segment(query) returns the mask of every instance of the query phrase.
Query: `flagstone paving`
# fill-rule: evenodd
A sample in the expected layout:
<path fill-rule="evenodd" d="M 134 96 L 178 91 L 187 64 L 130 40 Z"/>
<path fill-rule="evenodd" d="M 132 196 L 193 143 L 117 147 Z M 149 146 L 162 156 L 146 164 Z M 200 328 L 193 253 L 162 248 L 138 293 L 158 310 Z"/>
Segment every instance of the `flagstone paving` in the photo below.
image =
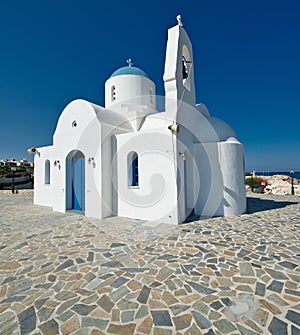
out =
<path fill-rule="evenodd" d="M 174 334 L 195 335 L 241 334 L 246 335 L 266 334 L 279 335 L 300 335 L 300 247 L 299 238 L 300 216 L 300 198 L 291 196 L 277 196 L 254 194 L 248 194 L 248 214 L 233 217 L 201 219 L 183 225 L 171 226 L 121 218 L 111 218 L 104 220 L 90 220 L 77 212 L 57 213 L 46 207 L 32 205 L 32 194 L 0 194 L 1 215 L 0 224 L 0 334 L 39 334 L 43 335 L 68 334 L 96 335 L 107 334 L 170 335 Z"/>

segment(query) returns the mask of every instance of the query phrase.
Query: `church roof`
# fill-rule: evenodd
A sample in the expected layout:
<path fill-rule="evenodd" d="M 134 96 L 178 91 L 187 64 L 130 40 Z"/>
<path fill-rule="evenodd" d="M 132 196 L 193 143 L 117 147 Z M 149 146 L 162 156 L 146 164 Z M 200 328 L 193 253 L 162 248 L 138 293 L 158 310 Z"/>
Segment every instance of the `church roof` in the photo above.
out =
<path fill-rule="evenodd" d="M 114 72 L 112 73 L 111 77 L 113 77 L 123 75 L 135 75 L 142 76 L 148 78 L 147 74 L 142 70 L 139 68 L 132 66 L 126 66 L 118 69 Z"/>

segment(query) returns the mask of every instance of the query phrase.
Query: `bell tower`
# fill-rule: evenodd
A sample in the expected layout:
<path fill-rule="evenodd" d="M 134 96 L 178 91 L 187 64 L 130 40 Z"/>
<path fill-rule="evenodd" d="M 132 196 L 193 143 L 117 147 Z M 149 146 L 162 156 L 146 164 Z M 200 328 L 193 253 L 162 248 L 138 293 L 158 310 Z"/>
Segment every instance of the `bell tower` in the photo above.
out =
<path fill-rule="evenodd" d="M 178 109 L 181 103 L 184 102 L 192 106 L 195 106 L 195 96 L 194 73 L 193 55 L 191 42 L 185 30 L 184 30 L 180 14 L 177 17 L 178 24 L 168 30 L 168 38 L 166 50 L 166 55 L 164 73 L 163 77 L 165 90 L 166 102 L 166 111 L 172 108 Z"/>

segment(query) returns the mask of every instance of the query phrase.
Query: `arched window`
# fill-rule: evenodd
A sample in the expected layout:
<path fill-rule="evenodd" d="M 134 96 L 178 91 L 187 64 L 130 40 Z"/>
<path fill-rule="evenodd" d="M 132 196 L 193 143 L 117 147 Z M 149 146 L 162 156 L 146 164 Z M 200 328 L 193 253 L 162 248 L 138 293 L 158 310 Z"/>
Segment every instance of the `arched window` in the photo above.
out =
<path fill-rule="evenodd" d="M 45 170 L 44 183 L 46 184 L 50 184 L 50 162 L 51 161 L 47 160 L 45 162 Z"/>
<path fill-rule="evenodd" d="M 111 100 L 112 102 L 116 100 L 116 88 L 114 84 L 111 88 Z"/>
<path fill-rule="evenodd" d="M 135 187 L 139 186 L 139 171 L 138 160 L 138 156 L 136 152 L 130 152 L 128 155 L 127 161 L 128 165 L 128 186 Z"/>

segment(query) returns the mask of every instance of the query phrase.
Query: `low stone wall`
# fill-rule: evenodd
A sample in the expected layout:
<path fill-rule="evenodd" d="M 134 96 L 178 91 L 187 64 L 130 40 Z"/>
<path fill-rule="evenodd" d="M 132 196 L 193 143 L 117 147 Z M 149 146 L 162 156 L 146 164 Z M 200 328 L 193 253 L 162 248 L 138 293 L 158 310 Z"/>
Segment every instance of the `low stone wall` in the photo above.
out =
<path fill-rule="evenodd" d="M 17 189 L 16 191 L 15 189 L 15 194 L 20 193 L 20 194 L 29 193 L 34 193 L 34 190 L 32 189 L 20 189 L 22 190 Z M 0 194 L 12 194 L 12 191 L 10 190 L 0 190 Z"/>
<path fill-rule="evenodd" d="M 267 186 L 265 188 L 263 193 L 267 194 L 282 195 L 291 195 L 292 185 L 292 178 L 286 175 L 282 175 L 264 176 L 257 175 L 256 177 L 261 179 L 267 182 Z M 300 180 L 295 178 L 294 179 L 294 195 L 300 196 Z M 249 186 L 248 188 L 247 186 L 247 191 L 251 191 L 251 186 Z M 254 192 L 258 192 L 256 189 L 258 188 L 256 185 Z M 252 178 L 248 176 L 247 178 Z M 262 188 L 259 187 L 261 190 Z"/>

